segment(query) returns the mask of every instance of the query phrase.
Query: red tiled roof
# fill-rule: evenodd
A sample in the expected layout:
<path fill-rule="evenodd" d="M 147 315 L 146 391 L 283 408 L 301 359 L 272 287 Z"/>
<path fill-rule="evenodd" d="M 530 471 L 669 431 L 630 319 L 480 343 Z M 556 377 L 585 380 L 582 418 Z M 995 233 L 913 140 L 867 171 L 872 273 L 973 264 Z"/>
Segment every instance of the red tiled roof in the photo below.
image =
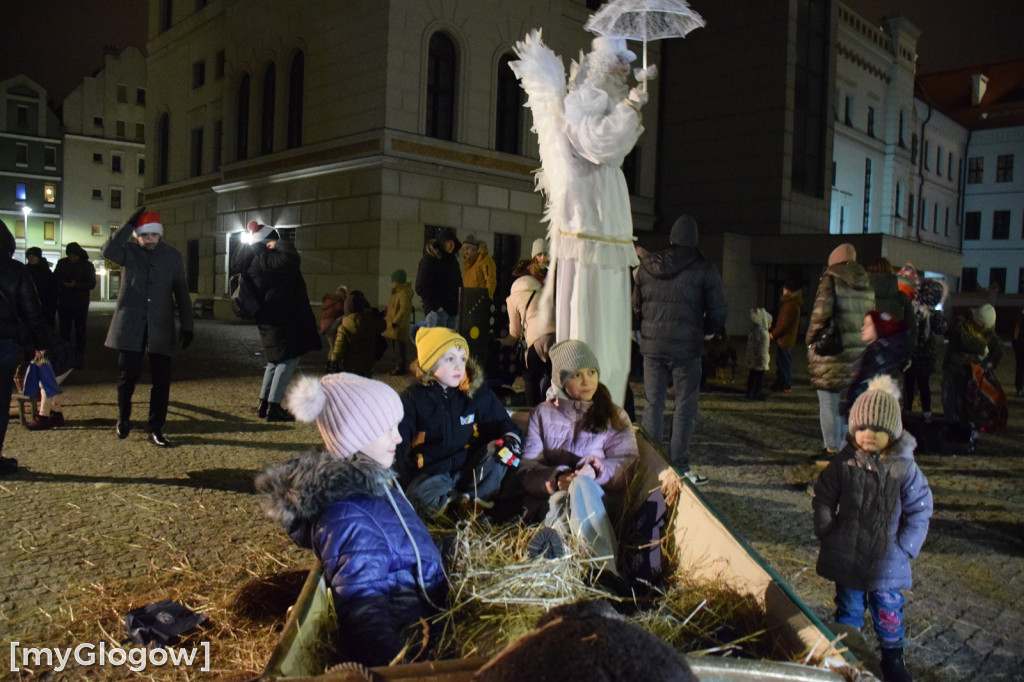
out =
<path fill-rule="evenodd" d="M 926 102 L 971 130 L 979 130 L 1024 125 L 1024 60 L 987 64 L 917 76 L 918 95 Z M 988 79 L 985 93 L 979 105 L 972 105 L 972 77 L 976 74 L 984 74 Z"/>

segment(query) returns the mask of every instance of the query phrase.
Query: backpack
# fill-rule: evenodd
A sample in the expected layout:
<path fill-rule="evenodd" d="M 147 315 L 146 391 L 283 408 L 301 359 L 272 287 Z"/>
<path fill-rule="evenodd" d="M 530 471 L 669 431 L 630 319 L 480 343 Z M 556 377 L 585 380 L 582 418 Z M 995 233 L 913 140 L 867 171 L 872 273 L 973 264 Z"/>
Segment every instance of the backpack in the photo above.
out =
<path fill-rule="evenodd" d="M 247 276 L 240 272 L 231 276 L 229 290 L 232 309 L 236 316 L 242 319 L 249 319 L 254 317 L 260 312 L 262 303 L 261 298 L 252 282 Z"/>

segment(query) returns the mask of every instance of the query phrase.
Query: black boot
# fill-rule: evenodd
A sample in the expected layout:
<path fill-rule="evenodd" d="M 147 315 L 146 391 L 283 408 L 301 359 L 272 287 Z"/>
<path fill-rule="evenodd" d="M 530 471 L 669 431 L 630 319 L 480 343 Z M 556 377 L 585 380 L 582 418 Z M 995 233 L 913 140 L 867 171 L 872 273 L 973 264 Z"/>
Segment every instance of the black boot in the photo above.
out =
<path fill-rule="evenodd" d="M 269 404 L 266 399 L 261 398 L 259 402 L 258 406 L 255 410 L 259 418 L 264 419 L 267 417 Z"/>
<path fill-rule="evenodd" d="M 913 682 L 905 666 L 903 655 L 904 651 L 903 648 L 881 648 L 881 654 L 880 667 L 883 674 L 883 678 L 884 682 Z"/>
<path fill-rule="evenodd" d="M 280 403 L 269 402 L 268 405 L 266 420 L 269 422 L 290 422 L 295 420 L 294 416 L 284 409 L 282 407 Z"/>

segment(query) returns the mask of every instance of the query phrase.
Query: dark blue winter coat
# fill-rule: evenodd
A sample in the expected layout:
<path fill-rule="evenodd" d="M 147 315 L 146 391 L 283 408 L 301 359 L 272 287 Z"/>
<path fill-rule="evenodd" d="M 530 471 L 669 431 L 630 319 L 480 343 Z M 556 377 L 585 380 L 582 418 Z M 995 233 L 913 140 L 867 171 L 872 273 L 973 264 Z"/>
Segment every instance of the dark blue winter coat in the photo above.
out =
<path fill-rule="evenodd" d="M 911 348 L 907 331 L 901 331 L 879 339 L 868 345 L 853 366 L 850 383 L 841 393 L 838 412 L 842 416 L 848 415 L 856 399 L 867 390 L 868 382 L 877 375 L 887 374 L 899 382 L 903 368 L 909 363 Z"/>
<path fill-rule="evenodd" d="M 909 589 L 912 585 L 910 560 L 917 557 L 926 538 L 933 507 L 932 495 L 927 479 L 912 457 L 916 441 L 910 433 L 905 432 L 890 447 L 885 455 L 860 451 L 849 437 L 845 446 L 821 473 L 814 486 L 814 531 L 821 543 L 816 569 L 819 575 L 847 588 L 864 591 Z"/>
<path fill-rule="evenodd" d="M 428 531 L 395 482 L 395 474 L 358 455 L 346 460 L 327 453 L 309 452 L 257 477 L 256 488 L 265 495 L 264 508 L 269 516 L 282 524 L 297 545 L 312 548 L 322 565 L 324 578 L 331 590 L 339 623 L 339 642 L 347 658 L 371 666 L 386 665 L 401 651 L 418 619 L 434 614 L 434 606 L 445 608 L 447 585 L 440 554 Z"/>
<path fill-rule="evenodd" d="M 483 446 L 509 432 L 522 437 L 505 408 L 490 388 L 483 385 L 483 373 L 474 359 L 467 360 L 467 374 L 471 382 L 467 391 L 446 387 L 431 379 L 408 387 L 401 393 L 404 415 L 398 427 L 402 440 L 396 451 L 396 467 L 401 473 L 404 486 L 420 475 L 448 474 L 454 477 L 466 467 L 468 459 Z"/>

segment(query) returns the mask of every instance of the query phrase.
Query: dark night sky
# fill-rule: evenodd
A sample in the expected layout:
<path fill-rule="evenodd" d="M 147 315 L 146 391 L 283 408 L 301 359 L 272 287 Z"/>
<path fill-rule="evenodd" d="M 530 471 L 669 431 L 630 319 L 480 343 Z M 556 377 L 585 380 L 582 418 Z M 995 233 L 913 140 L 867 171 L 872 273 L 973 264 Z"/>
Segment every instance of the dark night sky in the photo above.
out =
<path fill-rule="evenodd" d="M 144 0 L 0 0 L 0 81 L 23 72 L 46 89 L 51 99 L 59 102 L 87 76 L 102 68 L 104 45 L 111 44 L 120 50 L 131 44 L 145 52 L 148 1 Z M 849 6 L 874 24 L 889 14 L 903 14 L 923 30 L 919 45 L 919 72 L 925 73 L 1012 59 L 1024 59 L 1024 0 L 846 0 Z M 698 12 L 702 3 L 736 0 L 689 0 Z"/>

